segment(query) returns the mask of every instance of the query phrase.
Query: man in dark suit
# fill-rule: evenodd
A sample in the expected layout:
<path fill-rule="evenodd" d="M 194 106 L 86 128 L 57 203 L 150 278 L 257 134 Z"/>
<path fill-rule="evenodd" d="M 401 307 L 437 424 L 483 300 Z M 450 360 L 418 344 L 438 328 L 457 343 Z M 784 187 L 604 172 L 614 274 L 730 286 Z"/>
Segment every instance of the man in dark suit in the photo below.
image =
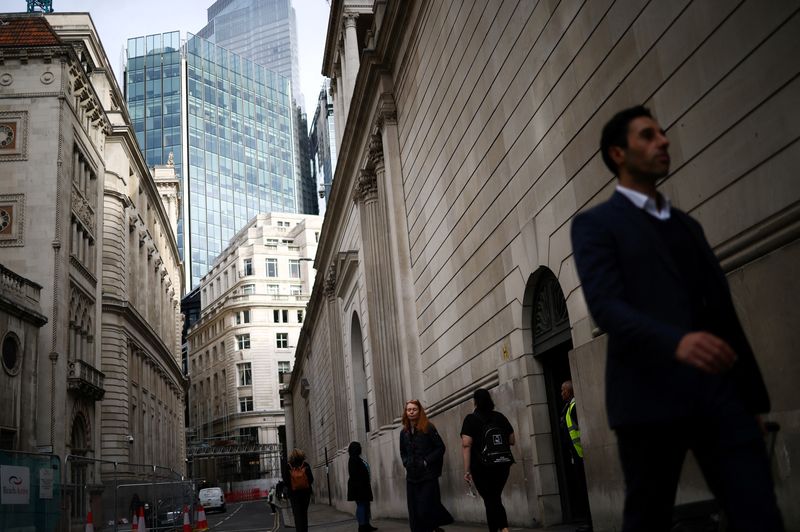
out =
<path fill-rule="evenodd" d="M 596 323 L 608 334 L 606 397 L 609 422 L 616 433 L 626 485 L 623 531 L 669 531 L 679 475 L 688 449 L 693 451 L 709 486 L 725 510 L 735 531 L 783 531 L 757 415 L 769 410 L 769 398 L 755 358 L 738 319 L 724 274 L 697 221 L 674 207 L 656 188 L 657 180 L 668 175 L 670 160 L 666 135 L 647 109 L 640 106 L 619 112 L 604 127 L 600 146 L 604 162 L 618 178 L 617 190 L 608 201 L 576 216 L 572 228 L 573 254 L 588 306 Z"/>

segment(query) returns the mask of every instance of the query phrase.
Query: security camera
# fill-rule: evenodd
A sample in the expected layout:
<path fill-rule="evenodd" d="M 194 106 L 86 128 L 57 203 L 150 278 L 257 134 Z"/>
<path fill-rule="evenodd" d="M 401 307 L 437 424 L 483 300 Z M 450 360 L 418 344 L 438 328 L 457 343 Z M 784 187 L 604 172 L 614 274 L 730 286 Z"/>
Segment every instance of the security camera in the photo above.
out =
<path fill-rule="evenodd" d="M 134 443 L 134 439 L 133 435 L 129 435 L 127 437 L 129 445 Z"/>

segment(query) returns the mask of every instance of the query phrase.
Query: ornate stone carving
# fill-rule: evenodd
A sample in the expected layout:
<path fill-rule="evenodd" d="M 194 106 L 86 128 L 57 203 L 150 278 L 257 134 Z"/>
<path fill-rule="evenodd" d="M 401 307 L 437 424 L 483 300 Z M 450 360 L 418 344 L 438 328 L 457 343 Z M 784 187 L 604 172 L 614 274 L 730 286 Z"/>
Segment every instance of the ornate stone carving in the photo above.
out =
<path fill-rule="evenodd" d="M 336 296 L 335 295 L 337 276 L 336 265 L 332 263 L 329 267 L 327 276 L 324 283 L 324 291 L 327 298 L 332 299 Z"/>
<path fill-rule="evenodd" d="M 370 139 L 368 149 L 368 164 L 374 168 L 379 168 L 384 166 L 384 161 L 382 139 L 380 134 L 373 134 Z"/>
<path fill-rule="evenodd" d="M 345 29 L 351 28 L 355 28 L 356 26 L 358 15 L 357 13 L 345 13 L 343 17 L 344 21 L 344 25 Z"/>
<path fill-rule="evenodd" d="M 377 181 L 375 172 L 370 169 L 363 169 L 360 174 L 356 186 L 353 199 L 357 203 L 364 202 L 377 199 Z"/>
<path fill-rule="evenodd" d="M 79 194 L 73 191 L 72 198 L 72 210 L 75 215 L 86 228 L 94 235 L 94 212 L 86 199 L 85 199 Z"/>

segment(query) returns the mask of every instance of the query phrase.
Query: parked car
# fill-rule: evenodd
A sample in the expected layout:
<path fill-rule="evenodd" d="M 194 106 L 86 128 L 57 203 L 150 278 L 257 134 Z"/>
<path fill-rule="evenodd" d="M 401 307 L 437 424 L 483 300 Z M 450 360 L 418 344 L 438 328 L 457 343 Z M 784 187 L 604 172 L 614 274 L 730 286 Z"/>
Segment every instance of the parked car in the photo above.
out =
<path fill-rule="evenodd" d="M 158 506 L 157 522 L 159 529 L 164 531 L 169 530 L 178 530 L 182 529 L 183 523 L 183 504 L 176 500 L 169 498 L 171 499 L 160 500 Z"/>
<path fill-rule="evenodd" d="M 200 504 L 204 507 L 205 510 L 215 509 L 225 513 L 226 509 L 224 495 L 222 489 L 218 487 L 212 487 L 210 488 L 204 488 L 200 490 L 199 495 Z"/>

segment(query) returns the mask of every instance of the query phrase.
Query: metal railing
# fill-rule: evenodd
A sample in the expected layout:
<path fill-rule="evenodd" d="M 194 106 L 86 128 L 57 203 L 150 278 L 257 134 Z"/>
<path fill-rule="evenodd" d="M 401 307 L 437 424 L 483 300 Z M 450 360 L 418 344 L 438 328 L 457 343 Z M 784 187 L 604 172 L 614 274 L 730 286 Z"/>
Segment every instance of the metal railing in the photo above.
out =
<path fill-rule="evenodd" d="M 140 513 L 149 531 L 166 531 L 182 527 L 184 506 L 188 511 L 190 522 L 194 522 L 195 488 L 194 481 L 188 480 L 181 474 L 167 467 L 150 464 L 140 464 L 102 460 L 76 455 L 68 455 L 64 462 L 64 480 L 62 484 L 64 524 L 60 530 L 82 530 L 87 512 L 91 509 L 96 530 L 127 532 L 132 530 L 134 515 L 138 522 Z"/>

